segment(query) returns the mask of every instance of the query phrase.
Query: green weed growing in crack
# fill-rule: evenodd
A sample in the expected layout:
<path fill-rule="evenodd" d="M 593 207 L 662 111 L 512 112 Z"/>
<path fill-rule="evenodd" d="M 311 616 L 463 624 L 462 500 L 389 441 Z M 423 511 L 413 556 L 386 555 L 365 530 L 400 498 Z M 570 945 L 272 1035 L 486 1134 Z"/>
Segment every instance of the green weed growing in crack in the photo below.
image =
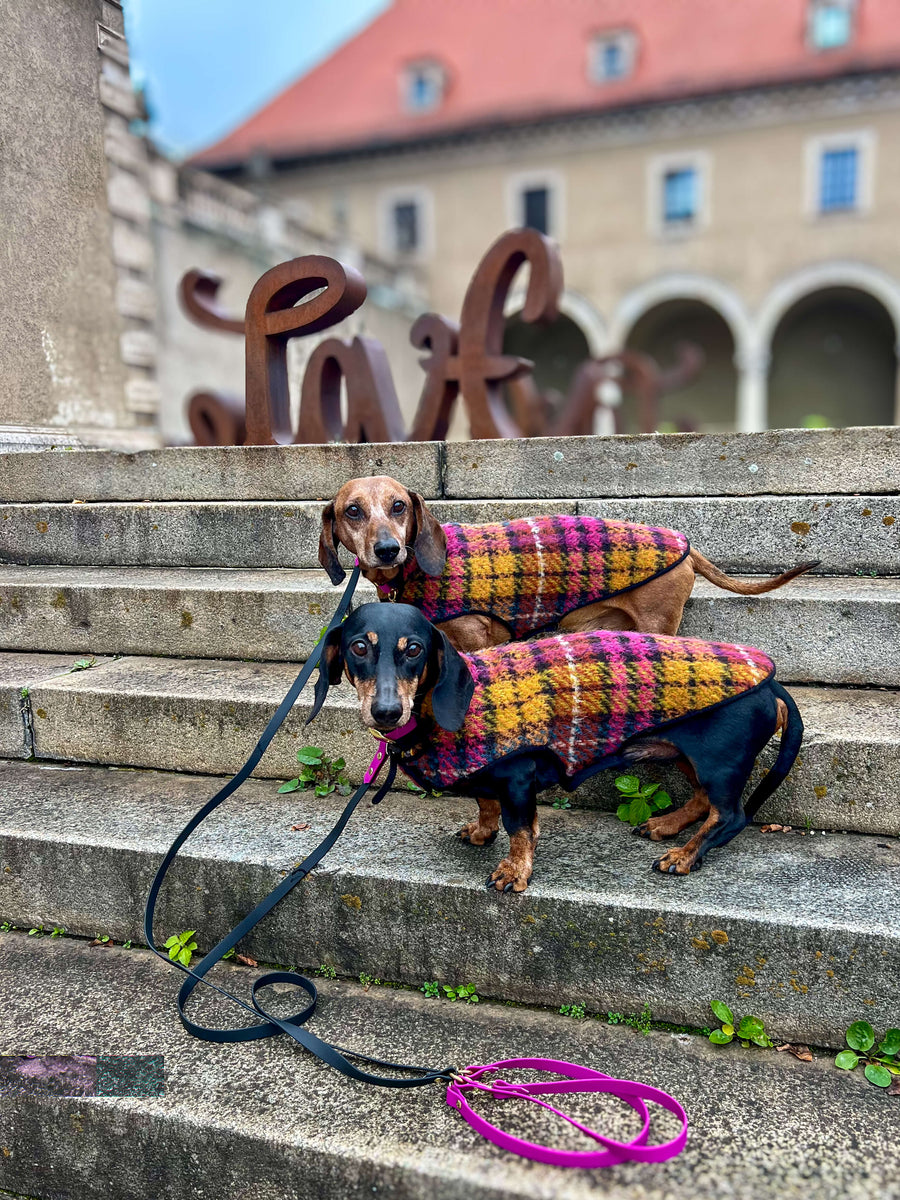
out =
<path fill-rule="evenodd" d="M 864 1074 L 867 1080 L 875 1086 L 900 1092 L 900 1028 L 887 1029 L 875 1052 L 875 1031 L 868 1022 L 861 1020 L 850 1025 L 844 1034 L 849 1049 L 841 1051 L 835 1058 L 835 1065 L 842 1070 L 853 1071 L 861 1062 L 865 1063 Z"/>
<path fill-rule="evenodd" d="M 572 1004 L 570 1005 L 564 1005 L 559 1008 L 559 1014 L 576 1019 L 584 1019 L 586 1014 L 584 1004 Z"/>
<path fill-rule="evenodd" d="M 772 1048 L 774 1044 L 766 1033 L 761 1019 L 751 1015 L 744 1016 L 737 1022 L 730 1008 L 723 1001 L 712 1001 L 709 1006 L 721 1023 L 720 1028 L 712 1030 L 709 1036 L 709 1041 L 717 1045 L 727 1045 L 736 1037 L 746 1049 L 752 1043 L 764 1048 Z"/>
<path fill-rule="evenodd" d="M 349 780 L 345 772 L 346 763 L 342 756 L 333 760 L 325 756 L 321 749 L 314 747 L 302 747 L 297 753 L 297 759 L 300 766 L 297 777 L 281 785 L 278 789 L 278 793 L 289 793 L 301 789 L 314 789 L 315 795 L 322 797 L 336 791 L 343 796 L 349 795 L 351 790 Z"/>
<path fill-rule="evenodd" d="M 642 784 L 638 776 L 624 775 L 616 778 L 615 786 L 622 796 L 624 801 L 617 807 L 617 817 L 635 827 L 641 825 L 655 813 L 668 809 L 673 804 L 668 792 L 661 790 L 661 784 Z"/>
<path fill-rule="evenodd" d="M 193 940 L 196 932 L 194 929 L 178 934 L 174 934 L 167 939 L 164 944 L 169 953 L 169 959 L 178 962 L 185 967 L 189 967 L 191 962 L 193 953 L 198 947 L 197 943 Z"/>

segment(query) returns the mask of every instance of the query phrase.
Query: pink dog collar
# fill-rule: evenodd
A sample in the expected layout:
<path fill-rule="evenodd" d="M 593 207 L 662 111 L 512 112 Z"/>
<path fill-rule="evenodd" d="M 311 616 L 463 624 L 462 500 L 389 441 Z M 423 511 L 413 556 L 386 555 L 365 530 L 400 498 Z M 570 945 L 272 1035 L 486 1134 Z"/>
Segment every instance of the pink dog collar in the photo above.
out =
<path fill-rule="evenodd" d="M 540 1058 L 518 1058 L 467 1068 L 448 1085 L 447 1104 L 457 1110 L 474 1130 L 499 1147 L 523 1157 L 559 1167 L 594 1168 L 612 1166 L 626 1161 L 663 1162 L 680 1153 L 686 1144 L 688 1121 L 682 1106 L 665 1092 L 646 1084 L 616 1079 L 593 1069 L 562 1061 Z M 595 1151 L 567 1151 L 529 1142 L 502 1130 L 473 1110 L 464 1092 L 475 1089 L 482 1090 L 499 1099 L 525 1099 L 535 1102 L 566 1121 L 606 1148 Z M 634 1108 L 643 1121 L 642 1129 L 631 1141 L 621 1142 L 596 1132 L 539 1098 L 543 1094 L 603 1092 L 616 1096 Z M 659 1104 L 677 1116 L 683 1124 L 679 1134 L 669 1142 L 646 1146 L 651 1121 L 645 1100 Z M 563 1079 L 515 1084 L 500 1078 L 487 1082 L 481 1082 L 482 1075 L 502 1069 L 530 1068 L 562 1075 Z"/>

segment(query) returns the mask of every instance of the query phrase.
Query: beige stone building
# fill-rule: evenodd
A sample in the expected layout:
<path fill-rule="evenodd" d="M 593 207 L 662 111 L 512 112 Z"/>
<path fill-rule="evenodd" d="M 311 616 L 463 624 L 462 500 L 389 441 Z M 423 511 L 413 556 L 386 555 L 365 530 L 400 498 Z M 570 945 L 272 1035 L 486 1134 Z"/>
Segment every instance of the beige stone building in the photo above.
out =
<path fill-rule="evenodd" d="M 268 197 L 300 205 L 307 224 L 423 273 L 431 306 L 456 317 L 470 273 L 491 240 L 511 225 L 532 224 L 553 236 L 562 248 L 566 287 L 560 320 L 547 330 L 515 323 L 516 295 L 510 302 L 509 347 L 536 359 L 538 382 L 564 389 L 578 360 L 628 345 L 668 362 L 679 339 L 695 340 L 706 351 L 706 368 L 692 387 L 664 399 L 662 421 L 685 428 L 755 430 L 773 426 L 878 424 L 898 422 L 897 351 L 900 309 L 900 16 L 888 0 L 639 0 L 630 3 L 534 0 L 442 5 L 436 0 L 398 0 L 372 25 L 197 161 L 243 182 L 253 173 Z"/>

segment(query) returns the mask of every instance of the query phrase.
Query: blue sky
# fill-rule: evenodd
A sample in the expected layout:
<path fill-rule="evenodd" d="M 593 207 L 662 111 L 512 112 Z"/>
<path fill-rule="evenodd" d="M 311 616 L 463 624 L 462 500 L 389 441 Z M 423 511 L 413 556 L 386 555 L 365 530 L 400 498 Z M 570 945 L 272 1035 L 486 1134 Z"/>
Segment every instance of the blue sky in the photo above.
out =
<path fill-rule="evenodd" d="M 389 0 L 124 0 L 133 80 L 146 86 L 152 117 L 151 132 L 160 146 L 177 155 L 188 153 L 218 139 L 388 6 Z"/>

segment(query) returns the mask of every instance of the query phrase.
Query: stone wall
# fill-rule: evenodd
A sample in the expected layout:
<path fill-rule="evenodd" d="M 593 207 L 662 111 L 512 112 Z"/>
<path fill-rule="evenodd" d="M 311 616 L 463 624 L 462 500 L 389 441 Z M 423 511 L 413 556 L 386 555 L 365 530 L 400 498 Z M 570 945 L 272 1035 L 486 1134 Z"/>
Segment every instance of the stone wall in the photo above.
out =
<path fill-rule="evenodd" d="M 88 444 L 135 446 L 153 444 L 141 428 L 142 420 L 129 406 L 117 300 L 117 277 L 111 255 L 113 231 L 107 201 L 106 112 L 134 103 L 123 64 L 122 10 L 113 0 L 30 0 L 4 6 L 0 59 L 0 144 L 3 148 L 0 193 L 4 235 L 0 258 L 0 371 L 3 405 L 0 421 L 6 426 L 36 428 L 38 440 L 69 440 L 72 433 Z"/>

